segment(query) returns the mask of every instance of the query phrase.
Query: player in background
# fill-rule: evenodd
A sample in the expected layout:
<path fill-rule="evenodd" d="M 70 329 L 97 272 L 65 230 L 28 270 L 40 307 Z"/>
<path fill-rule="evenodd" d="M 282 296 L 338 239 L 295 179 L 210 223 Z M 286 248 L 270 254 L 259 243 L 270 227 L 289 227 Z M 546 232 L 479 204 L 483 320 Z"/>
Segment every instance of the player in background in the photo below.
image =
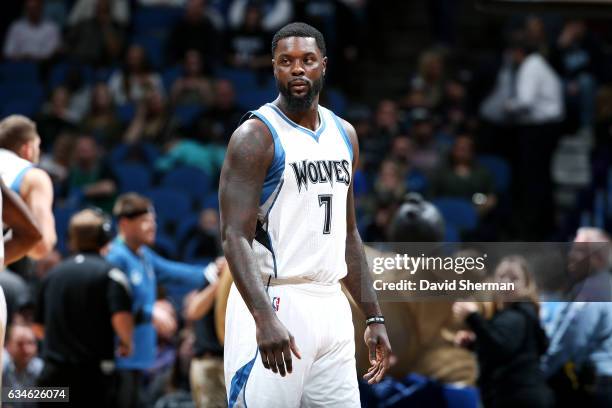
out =
<path fill-rule="evenodd" d="M 42 234 L 42 238 L 37 245 L 30 250 L 27 255 L 34 259 L 41 259 L 54 249 L 57 238 L 55 228 L 55 222 L 52 210 L 53 198 L 53 187 L 49 175 L 43 170 L 35 167 L 39 160 L 41 139 L 37 132 L 35 123 L 26 117 L 19 115 L 12 115 L 0 121 L 0 176 L 6 185 L 20 196 L 26 204 L 40 228 Z"/>

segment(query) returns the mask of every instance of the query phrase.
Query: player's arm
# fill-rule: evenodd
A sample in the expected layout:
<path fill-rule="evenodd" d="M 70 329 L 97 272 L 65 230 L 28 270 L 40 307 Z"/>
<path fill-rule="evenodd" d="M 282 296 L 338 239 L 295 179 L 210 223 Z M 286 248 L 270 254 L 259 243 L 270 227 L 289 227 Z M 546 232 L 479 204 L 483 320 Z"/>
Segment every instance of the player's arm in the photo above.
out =
<path fill-rule="evenodd" d="M 347 232 L 345 256 L 347 267 L 347 276 L 343 279 L 343 283 L 363 313 L 367 318 L 381 315 L 381 311 L 373 285 L 361 239 L 357 226 L 354 202 L 353 185 L 352 181 L 348 191 L 347 204 Z M 368 347 L 371 366 L 364 377 L 370 384 L 379 382 L 383 377 L 389 366 L 389 358 L 391 354 L 391 348 L 384 324 L 374 323 L 367 326 L 364 335 L 364 340 Z M 353 147 L 353 176 L 357 166 L 359 155 L 359 148 L 357 136 L 353 126 L 343 120 L 343 125 Z"/>
<path fill-rule="evenodd" d="M 52 210 L 53 198 L 53 188 L 51 180 L 48 174 L 44 171 L 34 167 L 25 174 L 21 190 L 21 195 L 31 211 L 42 232 L 42 240 L 27 254 L 34 259 L 41 259 L 54 249 L 57 239 L 55 228 L 55 222 Z"/>
<path fill-rule="evenodd" d="M 285 367 L 288 373 L 292 371 L 291 350 L 299 359 L 300 356 L 292 336 L 277 317 L 273 310 L 264 286 L 252 247 L 252 243 L 255 235 L 259 202 L 266 173 L 273 160 L 274 146 L 272 137 L 266 126 L 258 120 L 253 119 L 247 121 L 236 130 L 231 138 L 220 176 L 219 193 L 221 216 L 221 232 L 224 251 L 236 286 L 255 321 L 258 346 L 264 367 L 285 376 Z"/>
<path fill-rule="evenodd" d="M 0 178 L 0 187 L 3 205 L 2 221 L 10 227 L 12 231 L 12 237 L 5 242 L 5 251 L 4 264 L 6 265 L 14 262 L 26 255 L 29 250 L 41 240 L 42 236 L 34 218 L 25 204 L 18 195 L 9 189 Z"/>

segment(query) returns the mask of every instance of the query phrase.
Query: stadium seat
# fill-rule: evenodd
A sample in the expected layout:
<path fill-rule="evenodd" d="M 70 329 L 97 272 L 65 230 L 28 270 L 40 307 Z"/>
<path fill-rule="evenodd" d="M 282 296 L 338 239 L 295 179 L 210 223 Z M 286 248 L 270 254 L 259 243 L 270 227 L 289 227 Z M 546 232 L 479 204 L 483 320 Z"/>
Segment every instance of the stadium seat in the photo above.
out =
<path fill-rule="evenodd" d="M 94 70 L 89 66 L 65 62 L 61 62 L 54 65 L 50 72 L 48 80 L 48 89 L 52 90 L 57 87 L 64 84 L 71 70 L 78 70 L 84 82 L 89 84 L 93 82 L 94 78 Z"/>
<path fill-rule="evenodd" d="M 477 158 L 478 162 L 491 173 L 494 179 L 496 193 L 503 193 L 507 191 L 509 187 L 511 178 L 511 171 L 510 166 L 506 160 L 500 157 L 493 155 L 482 155 Z"/>
<path fill-rule="evenodd" d="M 78 210 L 73 207 L 57 207 L 53 209 L 57 238 L 57 243 L 56 247 L 59 252 L 64 255 L 68 255 L 68 245 L 67 241 L 68 235 L 68 227 L 70 219 Z"/>
<path fill-rule="evenodd" d="M 213 189 L 215 191 L 211 191 L 206 197 L 204 197 L 200 204 L 201 208 L 203 209 L 212 208 L 218 210 L 219 210 L 219 204 L 218 191 L 217 191 Z"/>
<path fill-rule="evenodd" d="M 148 6 L 150 7 L 141 7 L 136 9 L 133 16 L 133 29 L 135 34 L 165 33 L 171 30 L 184 13 L 184 9 L 180 7 Z"/>
<path fill-rule="evenodd" d="M 344 116 L 346 109 L 347 104 L 346 99 L 343 94 L 339 91 L 332 89 L 326 90 L 328 104 L 329 104 L 328 108 L 333 111 L 336 115 L 340 116 Z"/>
<path fill-rule="evenodd" d="M 250 90 L 259 88 L 260 86 L 257 79 L 257 74 L 253 70 L 230 68 L 218 68 L 215 73 L 215 77 L 218 79 L 223 79 L 228 80 L 233 83 L 236 90 Z"/>
<path fill-rule="evenodd" d="M 158 158 L 160 154 L 158 149 L 154 145 L 142 142 L 144 143 L 139 143 L 130 145 L 126 144 L 121 144 L 117 146 L 111 151 L 109 156 L 110 162 L 114 165 L 122 163 L 143 163 L 152 166 Z"/>
<path fill-rule="evenodd" d="M 24 83 L 16 81 L 14 82 L 0 84 L 0 104 L 3 117 L 12 114 L 22 114 L 28 116 L 33 116 L 39 112 L 42 105 L 44 92 L 42 86 L 36 83 Z"/>
<path fill-rule="evenodd" d="M 142 164 L 130 163 L 125 164 L 117 164 L 113 166 L 114 172 L 119 182 L 119 189 L 121 193 L 130 192 L 144 193 L 150 189 L 152 185 L 152 172 L 148 167 Z"/>
<path fill-rule="evenodd" d="M 193 198 L 200 199 L 207 196 L 211 185 L 211 179 L 209 175 L 199 168 L 187 166 L 183 166 L 174 169 L 167 173 L 162 179 L 161 186 L 176 189 L 184 192 L 188 194 Z"/>
<path fill-rule="evenodd" d="M 176 246 L 174 240 L 167 236 L 162 232 L 158 232 L 155 241 L 154 248 L 161 256 L 172 259 L 176 259 Z"/>
<path fill-rule="evenodd" d="M 445 226 L 445 239 L 444 237 L 445 242 L 461 242 L 461 240 L 459 232 L 455 226 L 453 224 L 447 223 Z"/>
<path fill-rule="evenodd" d="M 163 67 L 164 63 L 165 41 L 166 36 L 156 35 L 140 35 L 133 39 L 133 43 L 141 46 L 145 51 L 146 57 L 153 67 L 158 68 Z"/>
<path fill-rule="evenodd" d="M 203 111 L 202 105 L 191 104 L 187 105 L 179 105 L 175 107 L 173 114 L 174 118 L 177 120 L 179 126 L 185 127 L 189 127 L 193 124 Z"/>
<path fill-rule="evenodd" d="M 32 62 L 25 62 L 7 61 L 0 64 L 0 82 L 4 83 L 7 82 L 36 83 L 38 82 L 38 67 L 36 63 Z"/>
<path fill-rule="evenodd" d="M 165 91 L 166 90 L 169 94 L 172 89 L 172 87 L 176 80 L 180 78 L 183 74 L 183 67 L 179 66 L 172 66 L 174 67 L 166 68 L 162 73 L 162 79 Z"/>
<path fill-rule="evenodd" d="M 148 191 L 144 194 L 153 202 L 161 227 L 166 228 L 168 223 L 176 224 L 181 220 L 192 215 L 192 201 L 188 195 L 179 189 L 164 187 L 159 187 Z"/>
<path fill-rule="evenodd" d="M 258 88 L 254 89 L 250 89 L 238 88 L 237 103 L 239 106 L 245 110 L 251 110 L 259 108 L 262 105 L 275 99 L 278 93 L 276 89 L 270 87 L 268 88 L 260 89 Z"/>
<path fill-rule="evenodd" d="M 476 210 L 473 205 L 469 200 L 458 198 L 439 198 L 432 201 L 441 213 L 447 225 L 452 225 L 458 229 L 467 231 L 472 230 L 477 226 L 478 220 L 478 216 Z"/>
<path fill-rule="evenodd" d="M 128 125 L 132 121 L 134 117 L 136 112 L 136 107 L 132 104 L 128 103 L 121 105 L 117 106 L 116 110 L 117 116 L 123 124 Z"/>
<path fill-rule="evenodd" d="M 178 225 L 176 229 L 175 236 L 175 241 L 179 244 L 183 243 L 187 239 L 190 232 L 194 230 L 197 226 L 199 221 L 199 214 L 194 214 L 187 217 L 183 218 Z"/>

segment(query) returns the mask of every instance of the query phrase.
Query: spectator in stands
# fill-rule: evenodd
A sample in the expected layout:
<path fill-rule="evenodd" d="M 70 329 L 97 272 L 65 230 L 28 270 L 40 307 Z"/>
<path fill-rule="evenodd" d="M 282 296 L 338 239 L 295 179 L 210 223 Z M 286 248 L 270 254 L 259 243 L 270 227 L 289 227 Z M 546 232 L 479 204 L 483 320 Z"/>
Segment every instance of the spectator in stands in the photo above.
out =
<path fill-rule="evenodd" d="M 242 68 L 256 70 L 269 69 L 271 62 L 270 45 L 272 36 L 271 32 L 264 29 L 262 22 L 263 17 L 261 7 L 256 3 L 250 3 L 247 7 L 243 24 L 228 33 L 226 39 L 226 60 L 229 65 L 236 68 Z"/>
<path fill-rule="evenodd" d="M 169 141 L 173 135 L 176 124 L 170 115 L 166 102 L 159 91 L 151 89 L 146 94 L 137 107 L 136 113 L 124 136 L 124 141 L 128 143 L 136 143 L 142 141 L 162 144 Z"/>
<path fill-rule="evenodd" d="M 219 174 L 225 156 L 226 146 L 219 144 L 204 144 L 191 140 L 178 138 L 169 142 L 166 146 L 167 149 L 164 155 L 157 160 L 154 167 L 161 172 L 166 172 L 180 166 L 191 166 L 200 168 L 210 176 L 214 178 Z"/>
<path fill-rule="evenodd" d="M 260 8 L 262 13 L 261 26 L 267 32 L 275 31 L 286 24 L 292 19 L 293 11 L 293 5 L 291 1 L 287 0 L 267 0 L 255 2 Z M 233 0 L 229 8 L 228 15 L 229 25 L 231 29 L 238 29 L 243 26 L 248 18 L 249 8 L 254 2 L 251 0 Z"/>
<path fill-rule="evenodd" d="M 24 10 L 24 17 L 14 22 L 9 29 L 4 46 L 4 55 L 7 59 L 16 60 L 23 60 L 42 61 L 47 60 L 53 56 L 59 48 L 61 44 L 61 36 L 60 31 L 56 24 L 50 21 L 44 20 L 42 14 L 42 0 L 26 0 Z"/>
<path fill-rule="evenodd" d="M 388 230 L 398 205 L 397 204 L 392 197 L 380 197 L 375 206 L 374 216 L 370 223 L 366 227 L 363 240 L 370 243 L 381 242 L 385 242 L 387 239 Z"/>
<path fill-rule="evenodd" d="M 225 384 L 223 362 L 223 347 L 220 343 L 216 333 L 215 312 L 215 301 L 219 280 L 212 283 L 201 291 L 191 293 L 185 298 L 184 316 L 187 321 L 193 322 L 195 341 L 193 345 L 193 356 L 190 369 L 190 381 L 193 400 L 197 408 L 208 408 L 225 407 L 227 403 L 225 392 Z M 229 273 L 225 266 L 223 261 L 218 264 L 221 273 Z"/>
<path fill-rule="evenodd" d="M 388 152 L 391 144 L 392 139 L 400 134 L 402 130 L 400 122 L 398 108 L 396 103 L 388 99 L 384 99 L 378 103 L 374 118 L 373 125 L 368 132 L 360 134 L 361 139 L 360 148 L 364 158 L 364 167 L 367 172 L 375 172 L 379 167 L 381 162 Z"/>
<path fill-rule="evenodd" d="M 64 183 L 68 176 L 68 173 L 71 162 L 75 136 L 72 134 L 66 132 L 61 134 L 57 137 L 50 153 L 43 153 L 40 160 L 39 167 L 48 173 L 51 177 L 54 187 L 56 188 Z"/>
<path fill-rule="evenodd" d="M 118 391 L 119 407 L 137 407 L 143 399 L 141 395 L 141 376 L 143 371 L 152 368 L 155 360 L 156 329 L 166 326 L 158 321 L 159 312 L 154 305 L 159 284 L 180 289 L 199 289 L 216 280 L 218 269 L 213 262 L 206 267 L 195 266 L 169 261 L 156 254 L 150 247 L 154 243 L 157 229 L 154 209 L 149 199 L 134 193 L 128 193 L 119 197 L 113 210 L 118 223 L 119 235 L 113 241 L 107 259 L 126 272 L 134 297 L 133 312 L 136 324 L 133 355 L 126 358 L 120 358 L 116 361 L 121 382 Z"/>
<path fill-rule="evenodd" d="M 571 20 L 566 22 L 555 46 L 552 51 L 551 59 L 553 64 L 559 73 L 564 83 L 564 92 L 570 107 L 570 112 L 577 111 L 579 127 L 586 131 L 590 132 L 594 118 L 597 81 L 601 76 L 602 68 L 605 64 L 603 60 L 602 47 L 593 34 L 588 30 L 584 21 L 580 20 Z"/>
<path fill-rule="evenodd" d="M 551 342 L 543 362 L 544 371 L 557 395 L 558 406 L 563 408 L 581 405 L 592 407 L 606 407 L 612 404 L 612 330 L 612 285 L 610 257 L 610 236 L 603 231 L 595 228 L 579 228 L 568 258 L 568 268 L 573 287 L 569 292 L 568 302 L 554 303 L 557 307 L 548 332 Z"/>
<path fill-rule="evenodd" d="M 152 70 L 146 56 L 145 50 L 141 46 L 133 44 L 127 50 L 123 67 L 114 73 L 109 80 L 109 87 L 115 104 L 120 105 L 128 103 L 138 103 L 145 97 L 148 91 L 153 90 L 162 93 L 164 92 L 161 76 Z"/>
<path fill-rule="evenodd" d="M 429 110 L 424 108 L 415 108 L 410 113 L 410 119 L 411 123 L 410 134 L 411 139 L 414 145 L 413 164 L 415 168 L 419 170 L 429 177 L 435 169 L 439 166 L 442 154 L 441 147 L 436 142 L 434 131 L 434 126 L 433 119 Z"/>
<path fill-rule="evenodd" d="M 445 61 L 442 52 L 438 50 L 432 49 L 424 52 L 420 55 L 418 65 L 418 74 L 412 80 L 412 87 L 420 89 L 424 92 L 427 105 L 430 109 L 437 109 L 443 100 L 446 76 L 445 67 Z"/>
<path fill-rule="evenodd" d="M 93 205 L 109 212 L 112 208 L 117 192 L 118 183 L 111 168 L 108 163 L 104 160 L 100 150 L 94 138 L 88 135 L 84 135 L 79 137 L 76 141 L 68 178 L 64 190 L 67 195 L 77 195 L 81 198 L 83 203 Z"/>
<path fill-rule="evenodd" d="M 492 175 L 475 161 L 474 142 L 468 133 L 457 136 L 450 154 L 448 162 L 435 172 L 431 182 L 431 196 L 436 197 L 454 197 L 463 198 L 472 202 L 481 214 L 486 214 L 494 208 L 497 202 L 497 198 L 495 194 Z"/>
<path fill-rule="evenodd" d="M 193 49 L 198 50 L 205 61 L 214 64 L 219 61 L 222 32 L 222 27 L 216 26 L 215 21 L 218 18 L 212 17 L 216 14 L 206 5 L 206 0 L 188 0 L 185 9 L 185 15 L 183 19 L 177 22 L 171 32 L 167 43 L 168 51 L 168 60 L 177 63 L 184 57 L 187 51 Z"/>
<path fill-rule="evenodd" d="M 239 108 L 236 102 L 234 88 L 231 82 L 226 80 L 217 80 L 214 86 L 215 96 L 213 105 L 206 111 L 202 115 L 199 120 L 198 127 L 198 139 L 208 143 L 212 142 L 227 145 L 232 134 L 244 113 L 244 110 Z"/>
<path fill-rule="evenodd" d="M 442 116 L 442 122 L 444 129 L 447 133 L 454 134 L 468 126 L 471 126 L 469 107 L 469 99 L 467 91 L 467 87 L 470 75 L 467 71 L 456 74 L 456 76 L 449 78 L 445 85 L 443 100 L 440 106 L 440 112 Z"/>
<path fill-rule="evenodd" d="M 76 23 L 71 27 L 66 37 L 66 41 L 70 55 L 80 62 L 98 66 L 109 66 L 119 57 L 123 47 L 124 36 L 123 29 L 123 25 L 113 19 L 112 0 L 98 0 L 95 4 L 95 14 Z M 90 1 L 87 3 L 94 3 Z"/>
<path fill-rule="evenodd" d="M 564 108 L 561 81 L 555 72 L 542 56 L 526 43 L 523 32 L 514 33 L 510 48 L 511 61 L 515 69 L 514 76 L 509 82 L 515 86 L 504 106 L 510 117 L 517 125 L 516 135 L 520 154 L 517 181 L 520 191 L 518 207 L 520 211 L 521 222 L 525 229 L 521 233 L 523 239 L 539 240 L 546 238 L 550 233 L 554 222 L 553 185 L 550 173 L 551 159 L 560 134 L 560 123 L 564 117 Z"/>
<path fill-rule="evenodd" d="M 540 369 L 540 358 L 546 351 L 548 343 L 545 333 L 540 324 L 538 313 L 539 309 L 537 289 L 534 278 L 525 259 L 519 256 L 512 256 L 502 259 L 495 271 L 495 280 L 499 282 L 514 283 L 514 290 L 498 296 L 495 303 L 495 311 L 491 319 L 486 319 L 479 311 L 477 302 L 456 302 L 453 306 L 453 312 L 458 322 L 465 322 L 475 336 L 474 345 L 480 368 L 479 385 L 484 406 L 488 408 L 525 406 L 546 408 L 554 406 L 554 398 Z M 467 338 L 462 336 L 460 343 L 464 345 Z"/>
<path fill-rule="evenodd" d="M 195 104 L 207 107 L 213 102 L 214 96 L 213 87 L 211 79 L 204 75 L 204 63 L 201 55 L 198 50 L 193 49 L 186 52 L 183 63 L 183 76 L 176 80 L 171 89 L 171 100 L 174 105 L 184 105 Z"/>
<path fill-rule="evenodd" d="M 7 331 L 7 340 L 5 353 L 3 359 L 2 386 L 15 390 L 23 389 L 29 387 L 35 387 L 37 380 L 43 369 L 43 360 L 37 356 L 38 348 L 36 338 L 32 329 L 30 326 L 22 323 L 17 323 L 10 326 Z M 28 407 L 36 406 L 36 404 L 24 405 Z"/>
<path fill-rule="evenodd" d="M 188 248 L 191 252 L 191 258 L 209 258 L 214 259 L 222 254 L 221 243 L 219 235 L 219 214 L 217 210 L 213 208 L 207 208 L 201 211 L 198 224 L 188 233 L 184 240 L 180 243 L 179 247 L 183 248 L 183 258 L 186 258 Z"/>
<path fill-rule="evenodd" d="M 58 135 L 64 132 L 71 132 L 77 129 L 77 119 L 73 113 L 69 110 L 69 93 L 67 88 L 63 86 L 59 86 L 52 91 L 50 99 L 45 105 L 42 112 L 37 121 L 39 130 L 42 137 L 42 146 L 44 150 L 50 150 L 54 144 Z"/>
<path fill-rule="evenodd" d="M 401 173 L 404 175 L 404 183 L 408 192 L 416 192 L 423 193 L 427 186 L 427 180 L 422 172 L 415 168 L 413 164 L 414 145 L 412 141 L 408 136 L 400 135 L 393 140 L 390 154 L 389 154 L 388 158 L 394 161 L 400 168 Z"/>
<path fill-rule="evenodd" d="M 387 159 L 382 162 L 378 177 L 374 186 L 374 190 L 378 198 L 389 197 L 398 202 L 403 198 L 406 192 L 406 188 L 404 180 L 404 175 L 402 167 L 395 161 Z"/>
<path fill-rule="evenodd" d="M 118 143 L 121 139 L 123 127 L 117 117 L 115 107 L 108 86 L 104 83 L 100 82 L 94 86 L 92 92 L 90 106 L 88 114 L 84 119 L 82 123 L 81 128 L 85 133 L 93 135 L 101 146 L 109 149 Z"/>
<path fill-rule="evenodd" d="M 100 12 L 100 7 L 107 9 L 110 21 L 115 24 L 124 27 L 129 23 L 130 17 L 130 9 L 129 0 L 77 0 L 72 7 L 68 21 L 70 26 L 74 26 L 85 21 L 92 19 Z"/>

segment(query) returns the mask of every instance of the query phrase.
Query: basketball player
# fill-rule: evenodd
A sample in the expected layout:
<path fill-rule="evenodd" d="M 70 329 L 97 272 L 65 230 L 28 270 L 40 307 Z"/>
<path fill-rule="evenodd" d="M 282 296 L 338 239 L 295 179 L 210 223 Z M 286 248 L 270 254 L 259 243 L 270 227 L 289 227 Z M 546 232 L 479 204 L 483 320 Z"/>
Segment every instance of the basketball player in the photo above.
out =
<path fill-rule="evenodd" d="M 3 224 L 10 228 L 10 238 L 4 243 L 4 235 L 0 230 L 0 273 L 6 264 L 12 263 L 25 255 L 41 238 L 41 233 L 27 207 L 16 194 L 8 189 L 0 178 L 0 217 Z M 7 312 L 6 303 L 3 290 L 0 286 L 0 350 L 3 350 L 7 318 Z M 2 369 L 2 353 L 0 353 L 0 387 L 1 389 Z"/>
<path fill-rule="evenodd" d="M 228 298 L 224 359 L 228 406 L 271 407 L 359 407 L 360 403 L 355 364 L 354 332 L 349 302 L 341 290 L 340 280 L 358 303 L 367 320 L 365 335 L 371 367 L 363 377 L 371 383 L 381 381 L 388 367 L 391 349 L 378 303 L 374 292 L 355 218 L 352 177 L 358 162 L 359 151 L 356 133 L 352 126 L 318 103 L 327 64 L 324 39 L 319 31 L 303 23 L 292 23 L 279 30 L 272 41 L 273 69 L 280 93 L 276 100 L 259 108 L 235 131 L 230 141 L 220 180 L 220 196 L 223 246 L 235 283 Z"/>
<path fill-rule="evenodd" d="M 40 155 L 40 137 L 37 132 L 34 122 L 21 115 L 11 115 L 0 122 L 0 176 L 8 187 L 20 196 L 32 213 L 42 232 L 42 240 L 28 252 L 28 256 L 34 259 L 41 259 L 53 250 L 57 239 L 56 234 L 54 217 L 52 212 L 53 194 L 52 182 L 48 174 L 43 170 L 35 167 Z"/>

